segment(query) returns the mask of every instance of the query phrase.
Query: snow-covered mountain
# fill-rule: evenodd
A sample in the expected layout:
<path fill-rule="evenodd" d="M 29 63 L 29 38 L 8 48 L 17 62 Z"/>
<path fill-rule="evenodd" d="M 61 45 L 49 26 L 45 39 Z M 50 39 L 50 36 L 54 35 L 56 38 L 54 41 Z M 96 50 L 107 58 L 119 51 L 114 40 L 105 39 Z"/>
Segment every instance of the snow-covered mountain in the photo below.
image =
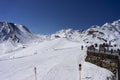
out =
<path fill-rule="evenodd" d="M 34 38 L 34 36 L 26 27 L 22 25 L 18 25 L 13 23 L 5 22 L 0 22 L 0 43 L 2 43 L 4 41 L 8 41 L 8 40 L 15 43 L 23 43 L 27 42 L 32 39 Z"/>
<path fill-rule="evenodd" d="M 36 38 L 36 35 L 31 32 L 26 28 L 28 27 L 25 27 L 25 26 L 12 23 L 8 22 L 0 22 L 0 48 L 1 46 L 0 51 L 1 53 L 0 54 L 10 51 L 15 50 L 18 48 L 22 46 L 22 44 L 28 43 L 30 41 Z"/>
<path fill-rule="evenodd" d="M 102 43 L 109 42 L 107 43 L 111 42 L 111 44 L 116 44 L 120 43 L 120 19 L 116 21 L 115 21 L 112 23 L 105 23 L 105 24 L 101 26 L 97 26 L 97 25 L 92 26 L 86 30 L 80 30 L 64 29 L 59 31 L 54 34 L 51 35 L 51 39 L 60 38 L 66 37 L 66 38 L 70 40 L 79 42 L 83 41 L 87 44 Z"/>
<path fill-rule="evenodd" d="M 12 23 L 4 22 L 0 22 L 0 43 L 4 42 L 5 41 L 9 41 L 13 43 L 22 43 L 29 42 L 31 40 L 35 39 L 37 37 L 38 40 L 41 41 L 48 40 L 52 40 L 58 38 L 66 38 L 73 41 L 81 42 L 81 41 L 86 43 L 87 44 L 102 43 L 107 42 L 109 43 L 110 41 L 113 45 L 114 44 L 120 43 L 120 19 L 116 21 L 115 21 L 112 23 L 105 23 L 105 24 L 101 26 L 97 26 L 97 25 L 92 26 L 86 30 L 80 30 L 82 29 L 78 30 L 68 29 L 63 29 L 59 31 L 58 30 L 55 34 L 47 35 L 36 35 L 29 31 L 30 30 L 25 27 L 25 26 Z"/>
<path fill-rule="evenodd" d="M 96 43 L 112 42 L 110 43 L 120 45 L 120 20 L 118 20 L 111 23 L 107 23 L 102 26 L 96 26 L 98 25 L 93 26 L 86 30 L 82 30 L 64 29 L 59 31 L 54 34 L 50 35 L 36 35 L 29 31 L 26 27 L 22 25 L 18 25 L 13 23 L 3 22 L 0 23 L 0 74 L 0 80 L 34 80 L 35 76 L 34 69 L 36 66 L 36 74 L 37 80 L 80 80 L 80 74 L 82 80 L 113 80 L 114 76 L 113 73 L 108 70 L 92 64 L 87 62 L 85 62 L 86 54 L 86 50 L 85 46 L 88 45 Z M 79 64 L 82 64 L 82 70 L 80 73 L 79 68 Z M 84 45 L 84 49 L 82 50 L 80 45 Z M 28 42 L 28 44 L 25 43 Z M 23 45 L 28 45 L 26 46 Z"/>

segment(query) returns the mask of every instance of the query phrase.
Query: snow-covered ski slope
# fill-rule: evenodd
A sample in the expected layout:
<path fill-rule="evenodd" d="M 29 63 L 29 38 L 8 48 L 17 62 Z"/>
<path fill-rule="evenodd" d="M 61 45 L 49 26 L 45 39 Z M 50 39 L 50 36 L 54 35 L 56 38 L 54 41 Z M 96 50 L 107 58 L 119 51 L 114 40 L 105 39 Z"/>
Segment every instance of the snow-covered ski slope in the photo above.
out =
<path fill-rule="evenodd" d="M 81 50 L 81 45 L 85 44 L 83 43 L 81 43 L 70 41 L 65 38 L 58 38 L 60 39 L 55 39 L 51 41 L 37 42 L 30 43 L 28 47 L 8 53 L 4 54 L 0 56 L 0 80 L 35 80 L 34 73 L 34 67 L 36 67 L 37 73 L 37 80 L 80 80 L 79 77 L 79 68 L 78 66 L 81 62 L 82 66 L 82 72 L 81 77 L 82 75 L 82 80 L 107 80 L 107 77 L 111 78 L 113 74 L 109 71 L 103 68 L 101 68 L 85 61 L 86 53 L 86 51 L 85 46 L 83 50 Z"/>

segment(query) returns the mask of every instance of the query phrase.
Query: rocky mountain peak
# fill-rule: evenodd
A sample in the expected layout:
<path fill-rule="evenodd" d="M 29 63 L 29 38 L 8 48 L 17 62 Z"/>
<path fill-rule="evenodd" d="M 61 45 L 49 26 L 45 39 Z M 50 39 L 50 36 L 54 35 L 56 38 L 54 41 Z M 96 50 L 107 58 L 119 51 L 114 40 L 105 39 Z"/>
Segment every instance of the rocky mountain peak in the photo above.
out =
<path fill-rule="evenodd" d="M 32 38 L 33 36 L 31 32 L 24 26 L 22 25 L 18 25 L 13 23 L 7 22 L 0 22 L 0 42 L 6 41 L 10 40 L 8 41 L 17 42 L 21 42 L 21 43 L 26 41 L 29 39 L 27 38 Z"/>

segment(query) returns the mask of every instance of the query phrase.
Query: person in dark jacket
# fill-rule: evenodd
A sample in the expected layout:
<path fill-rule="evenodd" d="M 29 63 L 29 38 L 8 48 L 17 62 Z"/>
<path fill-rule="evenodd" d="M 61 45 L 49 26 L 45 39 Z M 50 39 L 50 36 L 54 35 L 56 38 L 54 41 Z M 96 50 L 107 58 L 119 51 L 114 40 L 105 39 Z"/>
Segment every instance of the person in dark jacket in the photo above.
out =
<path fill-rule="evenodd" d="M 81 50 L 83 50 L 83 44 L 81 47 Z"/>

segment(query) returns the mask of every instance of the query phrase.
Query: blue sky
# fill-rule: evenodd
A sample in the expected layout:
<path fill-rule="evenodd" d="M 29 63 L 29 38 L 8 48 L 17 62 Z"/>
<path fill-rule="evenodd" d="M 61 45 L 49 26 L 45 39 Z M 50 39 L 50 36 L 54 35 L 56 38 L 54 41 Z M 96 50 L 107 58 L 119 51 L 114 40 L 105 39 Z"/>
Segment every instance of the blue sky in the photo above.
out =
<path fill-rule="evenodd" d="M 23 24 L 27 26 L 31 31 L 35 33 L 46 34 L 50 34 L 55 32 L 61 29 L 71 28 L 74 29 L 86 29 L 89 27 L 93 25 L 102 25 L 106 22 L 112 22 L 112 21 L 120 19 L 120 0 L 0 0 L 0 21 L 4 21 L 13 22 L 19 24 Z"/>

